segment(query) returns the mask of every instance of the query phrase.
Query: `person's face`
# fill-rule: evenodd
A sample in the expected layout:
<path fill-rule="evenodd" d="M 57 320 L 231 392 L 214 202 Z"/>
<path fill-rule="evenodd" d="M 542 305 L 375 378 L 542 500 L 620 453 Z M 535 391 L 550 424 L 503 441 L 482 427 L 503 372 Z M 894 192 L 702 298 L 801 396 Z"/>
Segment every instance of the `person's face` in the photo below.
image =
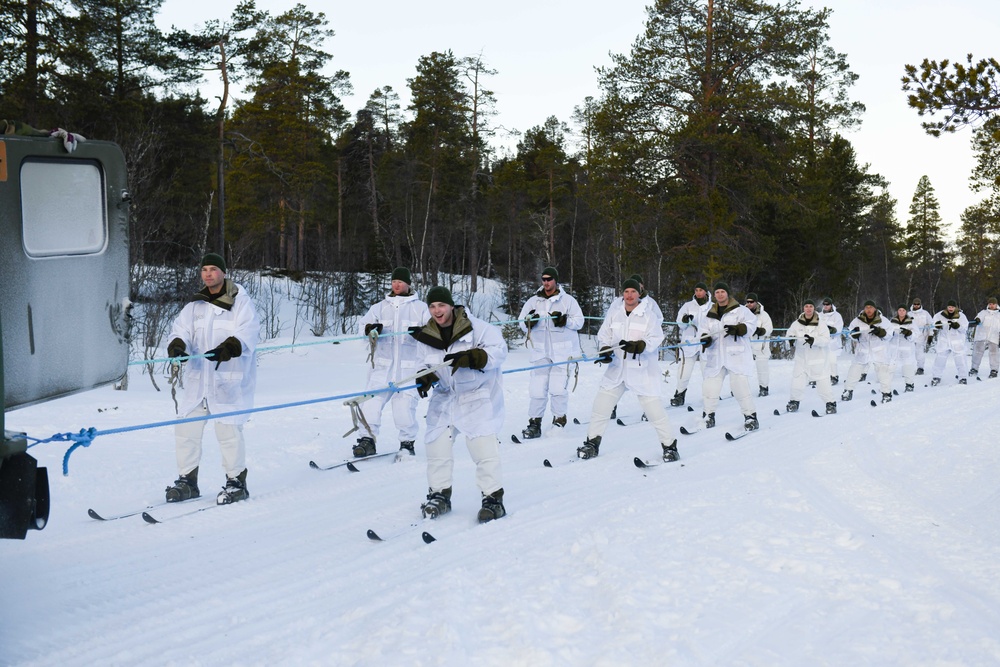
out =
<path fill-rule="evenodd" d="M 409 290 L 409 285 L 405 282 L 401 280 L 395 279 L 391 281 L 391 290 L 394 295 L 401 295 L 406 294 Z"/>
<path fill-rule="evenodd" d="M 988 305 L 988 309 L 991 310 L 997 310 L 998 308 L 998 304 L 996 303 L 989 303 Z"/>
<path fill-rule="evenodd" d="M 949 314 L 953 314 L 956 310 L 956 307 L 954 306 L 949 305 L 946 309 Z"/>
<path fill-rule="evenodd" d="M 755 312 L 756 312 L 757 303 L 756 300 L 752 299 L 747 299 L 746 302 L 746 307 Z"/>
<path fill-rule="evenodd" d="M 639 292 L 631 287 L 624 290 L 623 295 L 623 299 L 626 307 L 631 310 L 633 308 L 639 303 Z"/>
<path fill-rule="evenodd" d="M 906 309 L 904 308 L 898 308 L 897 311 L 897 317 L 902 321 L 905 317 L 907 313 Z"/>
<path fill-rule="evenodd" d="M 218 292 L 223 284 L 225 273 L 217 266 L 207 265 L 201 268 L 201 278 L 206 287 L 213 293 Z"/>
<path fill-rule="evenodd" d="M 694 292 L 695 297 L 700 300 L 707 298 L 707 290 L 697 287 Z"/>
<path fill-rule="evenodd" d="M 864 312 L 867 317 L 870 318 L 874 316 L 876 310 L 874 306 L 868 305 L 864 307 Z"/>
<path fill-rule="evenodd" d="M 728 302 L 728 294 L 726 290 L 722 289 L 717 289 L 714 291 L 715 301 L 721 305 L 726 305 Z"/>
<path fill-rule="evenodd" d="M 550 294 L 554 293 L 557 285 L 556 281 L 553 277 L 549 276 L 541 276 L 543 290 L 546 294 Z"/>
<path fill-rule="evenodd" d="M 807 318 L 811 319 L 815 312 L 815 308 L 814 304 L 805 304 L 803 308 L 803 312 Z"/>
<path fill-rule="evenodd" d="M 912 310 L 916 311 L 921 309 L 921 304 L 919 303 L 915 303 L 913 304 L 912 305 Z"/>
<path fill-rule="evenodd" d="M 429 306 L 429 312 L 436 323 L 441 326 L 451 326 L 453 319 L 453 313 L 454 307 L 449 304 L 442 302 L 432 302 Z"/>
<path fill-rule="evenodd" d="M 823 306 L 823 311 L 826 313 L 832 312 L 833 307 L 832 303 L 824 303 Z"/>

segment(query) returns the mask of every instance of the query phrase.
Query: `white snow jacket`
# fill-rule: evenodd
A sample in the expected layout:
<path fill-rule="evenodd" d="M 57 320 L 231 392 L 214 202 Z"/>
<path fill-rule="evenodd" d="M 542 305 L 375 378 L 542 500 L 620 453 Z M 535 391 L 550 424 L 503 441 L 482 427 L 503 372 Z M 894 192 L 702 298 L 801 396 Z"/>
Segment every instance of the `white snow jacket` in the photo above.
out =
<path fill-rule="evenodd" d="M 221 363 L 203 358 L 191 359 L 184 364 L 183 388 L 178 403 L 178 415 L 185 416 L 206 399 L 209 411 L 215 414 L 249 409 L 253 407 L 256 378 L 256 365 L 255 350 L 259 335 L 259 323 L 253 302 L 241 286 L 226 278 L 221 296 L 212 300 L 206 288 L 196 294 L 194 300 L 185 305 L 174 322 L 168 340 L 178 338 L 184 342 L 187 355 L 203 354 L 219 346 L 229 337 L 239 339 L 242 349 L 240 356 Z M 218 419 L 223 424 L 244 424 L 250 416 L 245 414 Z"/>
<path fill-rule="evenodd" d="M 845 341 L 845 336 L 841 333 L 844 327 L 844 321 L 843 317 L 837 310 L 835 305 L 831 305 L 831 311 L 828 313 L 822 311 L 822 305 L 818 312 L 821 324 L 827 327 L 831 338 L 831 346 L 838 350 L 843 348 Z M 829 332 L 831 326 L 835 331 Z"/>
<path fill-rule="evenodd" d="M 519 326 L 523 332 L 528 332 L 525 320 L 533 310 L 540 318 L 548 318 L 554 311 L 567 315 L 566 326 L 556 327 L 552 319 L 541 319 L 531 328 L 529 347 L 531 351 L 530 360 L 536 362 L 547 360 L 554 362 L 561 362 L 581 355 L 579 332 L 585 321 L 580 307 L 575 298 L 560 288 L 549 298 L 540 290 L 526 301 L 519 316 Z"/>
<path fill-rule="evenodd" d="M 974 341 L 987 341 L 996 344 L 1000 344 L 1000 309 L 996 310 L 991 310 L 987 308 L 979 312 L 976 317 L 980 322 L 976 327 Z"/>
<path fill-rule="evenodd" d="M 712 305 L 712 300 L 706 296 L 705 302 L 700 305 L 695 297 L 682 305 L 677 314 L 678 325 L 680 329 L 681 336 L 680 341 L 682 343 L 681 350 L 685 357 L 693 357 L 698 355 L 702 349 L 700 345 L 690 345 L 699 342 L 698 329 L 701 317 L 705 314 Z M 689 314 L 692 318 L 689 323 L 684 321 Z"/>
<path fill-rule="evenodd" d="M 757 312 L 751 311 L 757 319 L 757 328 L 764 328 L 764 334 L 758 335 L 755 330 L 750 332 L 749 336 L 751 339 L 758 338 L 766 339 L 771 337 L 773 330 L 773 325 L 771 317 L 764 308 L 762 303 L 757 302 Z M 752 350 L 755 355 L 766 351 L 770 357 L 769 347 L 769 343 L 765 342 L 751 342 L 751 346 Z"/>
<path fill-rule="evenodd" d="M 787 337 L 796 339 L 793 374 L 798 375 L 804 370 L 808 375 L 810 379 L 817 379 L 827 374 L 827 348 L 833 343 L 828 328 L 823 322 L 819 314 L 814 312 L 812 319 L 807 319 L 804 313 L 790 326 L 787 332 Z M 807 335 L 813 338 L 812 346 L 805 340 Z"/>
<path fill-rule="evenodd" d="M 381 301 L 373 305 L 359 322 L 359 335 L 363 335 L 366 324 L 382 323 L 383 328 L 376 346 L 374 358 L 374 368 L 370 367 L 367 384 L 368 389 L 385 387 L 389 383 L 414 375 L 417 369 L 418 343 L 408 333 L 409 327 L 425 325 L 430 317 L 427 305 L 414 294 L 396 296 L 389 294 Z M 395 336 L 386 335 L 398 332 Z"/>
<path fill-rule="evenodd" d="M 927 337 L 933 335 L 933 315 L 928 311 L 922 308 L 915 310 L 911 310 L 907 313 L 912 320 L 915 327 L 916 327 L 921 338 L 921 345 Z"/>
<path fill-rule="evenodd" d="M 662 314 L 650 299 L 642 299 L 630 314 L 626 312 L 623 300 L 619 298 L 613 301 L 597 334 L 599 348 L 618 346 L 621 341 L 645 341 L 645 348 L 641 354 L 635 355 L 616 349 L 600 383 L 601 388 L 611 389 L 623 384 L 637 395 L 660 396 L 661 372 L 658 361 L 658 350 L 664 339 L 662 328 Z"/>
<path fill-rule="evenodd" d="M 734 374 L 749 375 L 755 370 L 752 352 L 749 341 L 757 325 L 757 319 L 749 309 L 730 299 L 726 308 L 720 310 L 717 304 L 713 304 L 700 320 L 698 334 L 699 339 L 707 335 L 711 337 L 712 343 L 703 353 L 706 364 L 704 371 L 705 377 L 715 377 L 725 369 Z M 746 333 L 735 337 L 725 333 L 725 325 L 740 325 L 745 325 Z"/>
<path fill-rule="evenodd" d="M 881 311 L 876 310 L 875 314 L 869 322 L 863 311 L 849 323 L 848 328 L 853 332 L 856 327 L 860 334 L 857 338 L 857 344 L 854 355 L 854 363 L 865 365 L 870 363 L 881 364 L 888 364 L 892 362 L 892 355 L 893 349 L 891 345 L 892 337 L 896 334 L 897 326 L 887 319 L 883 317 Z M 871 332 L 874 326 L 885 330 L 885 335 L 880 337 Z"/>
<path fill-rule="evenodd" d="M 890 344 L 892 349 L 891 358 L 894 363 L 905 364 L 916 361 L 916 345 L 923 344 L 924 338 L 912 318 L 908 315 L 901 320 L 897 316 L 890 320 L 898 329 Z M 911 332 L 909 336 L 905 335 L 907 331 Z"/>
<path fill-rule="evenodd" d="M 968 326 L 968 319 L 961 310 L 956 309 L 954 314 L 949 316 L 946 310 L 939 311 L 934 317 L 933 323 L 938 332 L 936 348 L 938 352 L 949 350 L 957 354 L 966 354 L 966 337 Z M 959 323 L 959 328 L 952 328 L 949 322 L 955 322 Z"/>
<path fill-rule="evenodd" d="M 422 329 L 414 335 L 418 342 L 420 368 L 430 368 L 442 363 L 447 354 L 475 348 L 482 348 L 489 358 L 483 370 L 459 368 L 452 373 L 451 367 L 435 371 L 439 379 L 430 396 L 426 420 L 426 442 L 434 442 L 448 426 L 453 426 L 469 438 L 498 434 L 503 425 L 505 413 L 501 367 L 507 356 L 507 346 L 498 328 L 468 314 L 463 306 L 456 306 L 454 310 L 453 339 L 446 343 L 442 340 L 440 329 L 434 320 L 430 319 Z"/>

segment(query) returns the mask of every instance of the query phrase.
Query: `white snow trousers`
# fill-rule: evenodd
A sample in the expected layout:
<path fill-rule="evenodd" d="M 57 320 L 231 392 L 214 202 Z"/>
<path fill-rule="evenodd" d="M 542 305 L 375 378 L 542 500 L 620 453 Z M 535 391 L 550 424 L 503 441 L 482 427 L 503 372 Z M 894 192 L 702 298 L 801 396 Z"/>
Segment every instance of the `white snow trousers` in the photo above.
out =
<path fill-rule="evenodd" d="M 689 385 L 696 366 L 700 366 L 703 378 L 704 376 L 704 355 L 699 354 L 692 357 L 684 356 L 682 352 L 680 362 L 681 370 L 676 389 L 677 392 L 686 391 Z"/>
<path fill-rule="evenodd" d="M 875 371 L 880 387 L 882 393 L 891 393 L 891 382 L 893 374 L 893 369 L 891 365 L 884 363 L 874 363 Z M 845 390 L 853 390 L 860 380 L 861 377 L 868 365 L 866 364 L 852 363 L 849 369 L 845 386 Z"/>
<path fill-rule="evenodd" d="M 950 349 L 945 348 L 937 351 L 932 371 L 932 378 L 941 378 L 948 358 L 953 358 L 956 370 L 960 379 L 966 377 L 968 371 L 966 357 L 964 353 L 959 353 L 955 352 Z"/>
<path fill-rule="evenodd" d="M 361 409 L 365 419 L 371 428 L 372 435 L 378 443 L 378 436 L 382 420 L 382 413 L 387 402 L 391 402 L 394 423 L 399 433 L 399 441 L 415 441 L 418 433 L 418 422 L 416 418 L 418 399 L 416 391 L 385 392 L 377 393 L 375 397 L 361 404 Z"/>
<path fill-rule="evenodd" d="M 206 420 L 180 423 L 175 426 L 176 456 L 179 473 L 184 476 L 199 466 L 202 453 L 202 443 Z M 213 420 L 216 436 L 220 446 L 223 467 L 228 477 L 234 478 L 246 469 L 245 458 L 245 443 L 243 433 L 243 425 L 224 424 L 218 420 Z M 186 418 L 203 417 L 210 413 L 204 401 L 184 417 Z"/>
<path fill-rule="evenodd" d="M 495 435 L 471 437 L 466 436 L 466 445 L 473 461 L 476 465 L 476 479 L 482 494 L 489 495 L 502 487 L 501 470 L 498 441 Z M 454 461 L 453 450 L 455 431 L 453 427 L 447 427 L 438 438 L 426 444 L 428 486 L 432 493 L 452 487 Z"/>
<path fill-rule="evenodd" d="M 980 365 L 985 352 L 988 347 L 989 350 L 989 357 L 990 369 L 994 371 L 1000 370 L 1000 347 L 995 343 L 991 341 L 982 340 L 974 342 L 972 361 L 972 369 L 978 371 Z"/>
<path fill-rule="evenodd" d="M 546 403 L 549 403 L 553 417 L 561 417 L 567 414 L 569 392 L 568 393 L 569 375 L 568 369 L 573 365 L 566 364 L 534 369 L 530 372 L 529 387 L 529 418 L 541 418 L 544 414 Z M 542 359 L 535 363 L 540 364 L 552 363 L 550 359 Z"/>
<path fill-rule="evenodd" d="M 729 377 L 731 390 L 745 417 L 756 412 L 755 404 L 751 395 L 748 376 L 731 372 L 724 367 L 717 376 L 704 378 L 702 389 L 704 410 L 707 415 L 715 412 L 720 399 L 720 394 L 725 377 Z"/>
<path fill-rule="evenodd" d="M 622 383 L 612 388 L 601 388 L 595 398 L 592 410 L 590 423 L 588 427 L 587 438 L 602 436 L 610 420 L 610 415 L 627 388 L 626 384 Z M 648 421 L 654 428 L 662 444 L 669 444 L 676 439 L 665 409 L 659 396 L 643 395 L 635 395 L 645 414 Z"/>

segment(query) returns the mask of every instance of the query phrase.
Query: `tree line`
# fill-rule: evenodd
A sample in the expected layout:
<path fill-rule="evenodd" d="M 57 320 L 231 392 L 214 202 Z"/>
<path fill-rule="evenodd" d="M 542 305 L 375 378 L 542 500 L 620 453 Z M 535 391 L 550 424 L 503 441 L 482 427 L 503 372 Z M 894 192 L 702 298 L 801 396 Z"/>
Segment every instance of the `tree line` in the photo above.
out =
<path fill-rule="evenodd" d="M 433 284 L 441 272 L 502 279 L 515 310 L 544 267 L 553 264 L 589 314 L 600 309 L 600 290 L 639 272 L 669 317 L 698 281 L 727 280 L 737 294 L 755 290 L 778 321 L 791 321 L 804 298 L 830 296 L 850 312 L 872 297 L 885 311 L 918 295 L 930 309 L 953 297 L 976 309 L 997 289 L 996 132 L 989 121 L 976 131 L 974 146 L 981 158 L 973 183 L 994 195 L 963 213 L 955 245 L 948 244 L 932 184 L 924 177 L 916 186 L 907 221 L 899 221 L 884 178 L 859 162 L 845 131 L 861 122 L 865 107 L 849 97 L 857 76 L 829 40 L 829 9 L 802 8 L 797 1 L 709 0 L 653 2 L 630 50 L 596 71 L 601 94 L 581 100 L 569 120 L 549 116 L 522 133 L 515 149 L 498 148 L 493 71 L 485 54 L 457 55 L 446 49 L 420 56 L 408 81 L 410 103 L 404 107 L 391 85 L 372 91 L 363 108 L 348 111 L 342 98 L 352 90 L 349 72 L 332 70 L 334 33 L 326 16 L 299 4 L 276 16 L 245 0 L 228 17 L 207 21 L 198 32 L 155 27 L 162 0 L 0 0 L 0 108 L 3 116 L 43 128 L 61 127 L 120 144 L 127 156 L 132 194 L 131 249 L 133 266 L 188 266 L 205 250 L 219 251 L 243 269 L 268 268 L 286 273 L 385 272 L 404 264 Z M 203 99 L 197 87 L 210 81 L 223 90 L 218 102 Z M 908 86 L 917 87 L 921 73 L 907 65 Z"/>

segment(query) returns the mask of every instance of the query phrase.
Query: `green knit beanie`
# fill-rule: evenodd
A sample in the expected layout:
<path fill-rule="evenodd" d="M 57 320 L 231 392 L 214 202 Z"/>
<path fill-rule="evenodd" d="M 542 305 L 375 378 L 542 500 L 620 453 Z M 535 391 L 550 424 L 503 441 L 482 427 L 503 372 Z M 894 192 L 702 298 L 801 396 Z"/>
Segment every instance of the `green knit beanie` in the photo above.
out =
<path fill-rule="evenodd" d="M 546 276 L 553 278 L 557 283 L 559 280 L 558 270 L 554 267 L 549 266 L 544 268 L 541 273 L 541 276 L 545 277 Z"/>
<path fill-rule="evenodd" d="M 223 273 L 227 273 L 227 267 L 224 259 L 221 255 L 214 253 L 208 253 L 203 256 L 200 267 L 211 266 L 217 266 Z"/>
<path fill-rule="evenodd" d="M 425 301 L 429 305 L 436 302 L 445 303 L 452 306 L 455 306 L 450 290 L 443 286 L 436 286 L 428 290 Z"/>
<path fill-rule="evenodd" d="M 412 284 L 411 274 L 409 269 L 404 267 L 398 267 L 393 270 L 391 276 L 391 280 L 399 280 L 406 283 L 408 285 Z"/>

